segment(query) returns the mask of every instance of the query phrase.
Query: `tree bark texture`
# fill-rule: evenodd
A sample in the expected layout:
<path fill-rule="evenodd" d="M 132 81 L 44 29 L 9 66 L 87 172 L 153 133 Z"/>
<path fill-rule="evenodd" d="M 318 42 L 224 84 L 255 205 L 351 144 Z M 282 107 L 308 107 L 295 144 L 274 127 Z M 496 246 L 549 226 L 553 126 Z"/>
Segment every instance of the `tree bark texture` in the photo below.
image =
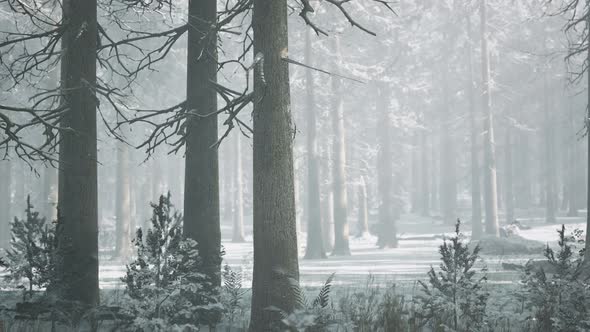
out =
<path fill-rule="evenodd" d="M 185 172 L 184 225 L 184 234 L 198 243 L 199 253 L 202 258 L 205 272 L 215 286 L 219 286 L 221 282 L 221 246 L 218 151 L 215 145 L 218 139 L 218 129 L 217 116 L 210 116 L 204 117 L 198 116 L 214 113 L 217 109 L 217 95 L 210 81 L 216 81 L 217 75 L 217 31 L 212 27 L 217 21 L 217 2 L 213 0 L 191 1 L 189 3 L 187 65 L 187 106 L 189 111 L 196 116 L 187 119 Z"/>
<path fill-rule="evenodd" d="M 78 301 L 88 305 L 97 305 L 99 301 L 98 272 L 98 220 L 97 197 L 97 151 L 96 98 L 94 90 L 96 82 L 97 18 L 97 0 L 63 0 L 63 17 L 66 27 L 62 40 L 61 79 L 61 88 L 68 110 L 62 119 L 61 127 L 73 129 L 61 132 L 59 151 L 59 207 L 58 238 L 61 257 L 57 266 L 61 280 L 58 291 L 64 300 Z"/>
<path fill-rule="evenodd" d="M 254 0 L 252 24 L 254 35 L 254 54 L 263 56 L 264 61 L 259 64 L 254 77 L 255 100 L 253 114 L 253 153 L 254 259 L 250 331 L 272 331 L 274 326 L 280 319 L 280 315 L 268 307 L 275 307 L 289 313 L 293 311 L 297 304 L 294 287 L 298 286 L 299 278 L 294 182 L 293 151 L 294 128 L 291 115 L 288 64 L 282 58 L 288 54 L 288 8 L 286 0 Z"/>

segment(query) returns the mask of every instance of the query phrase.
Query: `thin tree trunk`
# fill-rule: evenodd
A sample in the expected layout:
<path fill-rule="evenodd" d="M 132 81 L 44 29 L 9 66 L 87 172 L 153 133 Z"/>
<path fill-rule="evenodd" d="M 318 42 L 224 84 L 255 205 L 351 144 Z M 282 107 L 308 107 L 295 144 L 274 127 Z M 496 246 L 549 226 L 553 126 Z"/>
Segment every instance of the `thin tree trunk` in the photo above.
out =
<path fill-rule="evenodd" d="M 441 210 L 444 223 L 449 225 L 453 225 L 457 219 L 456 210 L 457 189 L 456 186 L 456 159 L 453 139 L 451 136 L 451 112 L 449 102 L 450 95 L 448 77 L 448 63 L 444 63 L 442 69 L 443 97 L 442 110 L 441 114 L 442 118 L 440 122 L 441 126 L 441 135 L 440 186 L 440 190 Z"/>
<path fill-rule="evenodd" d="M 580 163 L 578 159 L 578 149 L 580 144 L 574 135 L 570 134 L 566 135 L 568 144 L 567 153 L 567 180 L 568 208 L 567 217 L 577 217 L 579 214 L 578 209 L 580 209 L 578 196 L 580 193 L 579 189 L 581 181 L 580 182 L 579 173 Z M 568 133 L 577 133 L 574 112 L 574 108 L 570 98 L 568 98 L 568 116 Z"/>
<path fill-rule="evenodd" d="M 41 201 L 43 210 L 43 214 L 47 219 L 47 220 L 52 222 L 57 220 L 57 207 L 58 199 L 57 195 L 58 187 L 58 170 L 52 165 L 47 165 L 49 166 L 44 168 L 43 181 L 43 196 Z M 49 78 L 46 83 L 47 89 L 58 89 L 60 83 L 59 72 L 56 68 L 49 73 Z"/>
<path fill-rule="evenodd" d="M 135 160 L 134 155 L 134 149 L 129 150 L 129 161 L 128 161 L 130 169 L 129 171 L 132 175 L 130 182 L 130 239 L 132 240 L 135 236 L 138 225 L 138 204 L 137 206 L 138 201 L 137 196 L 139 191 L 138 180 L 138 169 L 132 166 Z"/>
<path fill-rule="evenodd" d="M 504 195 L 504 190 L 503 185 L 504 185 L 503 181 L 499 180 L 498 179 L 498 171 L 497 173 L 497 204 L 498 210 L 503 210 L 504 208 L 504 202 L 505 198 L 503 197 Z M 500 180 L 502 176 L 503 176 L 501 172 L 500 173 Z M 497 150 L 496 153 L 498 153 Z"/>
<path fill-rule="evenodd" d="M 421 186 L 421 206 L 420 211 L 422 216 L 426 217 L 430 216 L 430 198 L 429 183 L 430 179 L 429 174 L 429 155 L 428 157 L 429 148 L 427 134 L 427 130 L 421 130 L 420 134 L 421 166 L 421 174 L 420 178 Z"/>
<path fill-rule="evenodd" d="M 333 192 L 330 188 L 326 193 L 322 205 L 323 218 L 322 221 L 322 229 L 324 252 L 331 252 L 334 247 L 335 238 L 334 233 L 333 202 Z"/>
<path fill-rule="evenodd" d="M 184 206 L 185 210 L 184 234 L 198 243 L 199 253 L 203 260 L 205 273 L 211 279 L 214 286 L 219 286 L 221 282 L 221 242 L 220 219 L 218 150 L 214 145 L 218 139 L 218 129 L 217 116 L 210 116 L 204 117 L 193 117 L 188 120 L 186 140 L 185 187 L 185 197 Z M 203 1 L 189 1 L 187 68 L 187 105 L 188 109 L 201 115 L 210 114 L 217 110 L 217 95 L 210 82 L 217 80 L 217 34 L 212 30 L 217 18 L 217 0 L 205 0 Z"/>
<path fill-rule="evenodd" d="M 326 254 L 323 242 L 322 221 L 320 195 L 320 178 L 319 161 L 317 149 L 317 126 L 314 89 L 313 74 L 311 70 L 306 70 L 306 108 L 307 130 L 306 136 L 307 140 L 307 206 L 307 219 L 308 223 L 307 232 L 307 241 L 305 259 L 321 259 L 326 258 Z M 311 43 L 311 30 L 306 28 L 305 43 L 305 59 L 307 64 L 313 66 L 312 50 Z"/>
<path fill-rule="evenodd" d="M 59 151 L 59 215 L 58 228 L 59 250 L 61 254 L 58 269 L 61 280 L 57 286 L 62 299 L 76 301 L 91 305 L 97 305 L 99 301 L 98 274 L 98 224 L 97 191 L 97 149 L 96 100 L 94 89 L 96 77 L 97 23 L 97 0 L 63 0 L 63 21 L 68 23 L 62 38 L 61 79 L 61 88 L 68 111 L 62 119 L 61 127 L 73 129 L 61 132 Z"/>
<path fill-rule="evenodd" d="M 224 221 L 233 220 L 233 213 L 234 197 L 232 193 L 233 187 L 235 183 L 233 179 L 235 175 L 233 158 L 231 146 L 227 145 L 222 145 L 220 150 L 222 165 L 222 169 L 220 169 L 223 173 L 220 179 L 221 183 L 220 208 L 222 214 L 222 218 Z"/>
<path fill-rule="evenodd" d="M 515 196 L 516 206 L 522 209 L 529 209 L 531 205 L 532 199 L 531 173 L 530 171 L 529 152 L 530 150 L 528 132 L 524 131 L 520 131 L 518 134 L 518 142 L 516 145 L 518 152 L 515 156 L 516 160 L 515 164 L 519 166 L 517 170 L 517 177 L 515 185 Z"/>
<path fill-rule="evenodd" d="M 43 181 L 44 190 L 43 188 L 43 193 L 44 215 L 48 220 L 52 221 L 56 220 L 57 216 L 57 169 L 50 166 L 44 169 Z"/>
<path fill-rule="evenodd" d="M 469 73 L 468 93 L 469 109 L 471 156 L 471 204 L 472 216 L 471 220 L 472 224 L 472 238 L 477 239 L 481 238 L 483 232 L 482 221 L 480 172 L 479 161 L 478 130 L 478 125 L 476 119 L 476 104 L 474 99 L 475 95 L 475 87 L 473 51 L 471 43 L 473 39 L 471 22 L 470 17 L 467 17 L 467 32 L 469 36 L 467 53 L 468 57 Z"/>
<path fill-rule="evenodd" d="M 494 139 L 491 92 L 491 86 L 489 68 L 489 60 L 487 36 L 487 8 L 486 0 L 480 0 L 480 7 L 481 27 L 480 32 L 481 36 L 482 60 L 482 80 L 483 84 L 482 105 L 484 120 L 484 186 L 485 216 L 486 234 L 494 236 L 499 236 L 498 212 L 497 198 L 498 200 L 497 190 L 496 167 L 495 144 Z"/>
<path fill-rule="evenodd" d="M 505 180 L 504 184 L 505 194 L 504 196 L 505 202 L 506 223 L 511 223 L 515 220 L 514 211 L 514 203 L 513 180 L 513 172 L 512 143 L 512 129 L 509 125 L 506 130 L 505 153 L 504 160 L 505 158 Z"/>
<path fill-rule="evenodd" d="M 280 315 L 274 310 L 268 310 L 269 307 L 275 307 L 287 313 L 293 312 L 297 304 L 294 288 L 299 284 L 298 253 L 294 186 L 293 145 L 294 128 L 291 115 L 288 64 L 282 58 L 288 48 L 288 8 L 286 0 L 254 0 L 252 24 L 254 35 L 254 54 L 264 55 L 264 59 L 255 71 L 254 90 L 253 130 L 254 236 L 254 259 L 250 331 L 270 331 L 280 319 Z"/>
<path fill-rule="evenodd" d="M 154 202 L 158 202 L 161 195 L 166 195 L 167 193 L 163 189 L 164 187 L 162 183 L 163 178 L 162 175 L 162 166 L 157 154 L 152 157 L 151 162 L 151 177 L 150 175 L 151 182 L 151 186 L 152 199 Z"/>
<path fill-rule="evenodd" d="M 368 212 L 368 208 L 367 191 L 365 177 L 361 176 L 359 185 L 358 186 L 358 215 L 359 237 L 363 237 L 369 235 L 370 231 L 369 232 Z"/>
<path fill-rule="evenodd" d="M 321 197 L 322 231 L 324 251 L 329 252 L 333 250 L 334 244 L 334 230 L 333 223 L 334 225 L 333 210 L 333 187 L 331 181 L 329 180 L 323 185 L 323 194 Z M 332 168 L 330 167 L 331 161 L 331 153 L 329 140 L 321 140 L 325 142 L 323 152 L 323 159 L 321 163 L 320 174 L 324 174 L 323 178 L 327 179 L 332 179 Z"/>
<path fill-rule="evenodd" d="M 549 95 L 549 82 L 546 72 L 544 75 L 544 102 L 545 124 L 545 159 L 545 186 L 546 222 L 552 224 L 556 223 L 556 212 L 558 201 L 557 197 L 554 143 L 555 141 L 555 132 L 554 128 L 553 117 L 551 113 L 551 109 Z M 548 66 L 545 70 L 549 70 Z"/>
<path fill-rule="evenodd" d="M 381 248 L 389 247 L 393 248 L 397 247 L 396 220 L 395 211 L 394 182 L 392 166 L 393 162 L 392 146 L 393 142 L 391 134 L 393 130 L 388 106 L 389 102 L 383 83 L 379 83 L 378 89 L 377 106 L 377 132 L 379 144 L 378 161 L 378 176 L 379 200 L 379 228 L 377 245 Z"/>
<path fill-rule="evenodd" d="M 438 166 L 440 162 L 438 158 L 437 152 L 438 150 L 435 146 L 434 139 L 432 139 L 429 145 L 431 157 L 430 178 L 430 205 L 432 210 L 440 212 L 440 208 L 439 199 L 439 186 L 437 172 Z M 434 132 L 432 136 L 434 137 Z"/>
<path fill-rule="evenodd" d="M 12 218 L 11 213 L 11 188 L 12 190 L 11 181 L 11 163 L 7 160 L 0 160 L 0 248 L 8 249 L 10 238 L 10 223 Z"/>
<path fill-rule="evenodd" d="M 26 167 L 23 161 L 18 159 L 14 161 L 16 167 L 13 167 L 14 179 L 14 209 L 13 213 L 20 218 L 25 214 L 27 194 L 26 191 Z"/>
<path fill-rule="evenodd" d="M 344 120 L 344 106 L 341 94 L 341 83 L 340 78 L 332 77 L 333 103 L 332 117 L 334 134 L 333 148 L 334 150 L 333 173 L 333 186 L 334 200 L 333 204 L 334 211 L 333 215 L 334 219 L 334 230 L 335 240 L 332 255 L 350 255 L 349 240 L 349 226 L 347 218 L 347 198 L 346 175 L 345 162 L 346 164 L 346 150 Z M 335 51 L 338 58 L 340 53 L 339 39 L 335 37 Z M 339 70 L 335 68 L 336 73 Z"/>
<path fill-rule="evenodd" d="M 167 180 L 169 188 L 173 201 L 176 202 L 176 206 L 179 210 L 183 210 L 182 207 L 182 203 L 183 201 L 181 195 L 182 192 L 181 187 L 181 183 L 183 180 L 181 172 L 182 167 L 181 166 L 178 159 L 174 156 L 168 156 L 167 159 L 168 172 L 167 173 Z"/>
<path fill-rule="evenodd" d="M 220 150 L 220 161 L 221 159 L 223 167 L 219 171 L 224 173 L 220 177 L 220 206 L 221 220 L 225 221 L 234 220 L 235 196 L 236 181 L 235 166 L 235 149 L 234 144 L 230 143 L 222 146 Z M 230 142 L 231 138 L 227 140 Z"/>
<path fill-rule="evenodd" d="M 244 213 L 243 208 L 244 204 L 243 191 L 243 171 L 242 158 L 241 137 L 241 133 L 238 132 L 234 141 L 235 147 L 235 152 L 234 156 L 235 160 L 235 177 L 234 184 L 235 182 L 234 196 L 235 206 L 232 242 L 244 242 Z"/>
<path fill-rule="evenodd" d="M 131 191 L 131 184 L 129 162 L 129 148 L 126 143 L 118 142 L 117 147 L 117 163 L 116 186 L 116 234 L 116 240 L 115 257 L 120 258 L 129 258 L 131 253 Z"/>
<path fill-rule="evenodd" d="M 297 238 L 299 238 L 301 233 L 301 217 L 302 213 L 301 198 L 301 180 L 299 174 L 300 174 L 299 170 L 301 166 L 301 159 L 296 157 L 300 155 L 298 151 L 301 151 L 296 147 L 300 146 L 294 142 L 294 176 L 293 174 L 294 182 L 295 203 L 296 215 L 296 230 Z"/>
<path fill-rule="evenodd" d="M 413 137 L 413 142 L 411 150 L 411 179 L 412 183 L 411 188 L 411 213 L 417 213 L 421 210 L 420 195 L 420 185 L 421 187 L 420 178 L 420 174 L 421 170 L 419 158 L 420 154 L 419 144 L 420 138 L 420 133 L 416 132 Z"/>
<path fill-rule="evenodd" d="M 150 222 L 151 212 L 150 203 L 157 203 L 153 199 L 150 190 L 151 187 L 149 179 L 151 178 L 151 175 L 146 164 L 143 164 L 142 167 L 143 181 L 141 185 L 141 193 L 138 198 L 139 200 L 139 218 L 140 226 L 146 231 L 152 226 Z"/>

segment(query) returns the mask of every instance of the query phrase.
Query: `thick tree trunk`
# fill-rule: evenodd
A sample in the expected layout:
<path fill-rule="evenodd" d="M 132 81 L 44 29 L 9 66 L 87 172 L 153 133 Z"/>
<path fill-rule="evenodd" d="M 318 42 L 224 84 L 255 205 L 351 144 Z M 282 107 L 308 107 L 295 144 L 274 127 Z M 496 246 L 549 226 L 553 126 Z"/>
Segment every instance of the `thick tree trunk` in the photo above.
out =
<path fill-rule="evenodd" d="M 307 156 L 307 220 L 308 224 L 307 229 L 307 239 L 305 259 L 322 259 L 327 257 L 324 248 L 322 230 L 322 223 L 320 193 L 320 180 L 319 159 L 317 149 L 317 126 L 315 102 L 313 75 L 312 70 L 306 70 L 306 108 L 307 130 L 306 134 Z M 305 59 L 307 64 L 311 66 L 313 65 L 311 41 L 311 30 L 306 28 L 305 45 Z"/>
<path fill-rule="evenodd" d="M 472 214 L 471 218 L 472 226 L 472 238 L 478 239 L 483 235 L 481 201 L 481 191 L 479 158 L 478 133 L 478 121 L 476 120 L 475 83 L 473 51 L 472 47 L 473 35 L 471 21 L 470 17 L 467 17 L 467 32 L 469 37 L 467 50 L 467 54 L 469 70 L 469 80 L 467 90 L 469 106 L 470 136 L 471 177 L 471 206 Z"/>
<path fill-rule="evenodd" d="M 490 75 L 489 70 L 489 59 L 487 37 L 487 21 L 486 4 L 487 0 L 480 0 L 480 9 L 481 27 L 480 32 L 481 36 L 482 60 L 482 83 L 483 81 L 482 106 L 484 121 L 484 190 L 485 212 L 485 227 L 487 235 L 499 236 L 497 193 L 496 164 L 495 148 L 493 124 Z"/>
<path fill-rule="evenodd" d="M 117 161 L 116 192 L 116 240 L 115 257 L 122 258 L 129 258 L 131 253 L 131 200 L 131 184 L 129 158 L 129 148 L 125 142 L 117 142 Z"/>
<path fill-rule="evenodd" d="M 512 151 L 513 147 L 512 143 L 512 131 L 513 129 L 509 126 L 506 130 L 506 137 L 504 150 L 505 154 L 504 158 L 505 160 L 505 179 L 504 184 L 505 196 L 504 194 L 505 205 L 506 223 L 511 223 L 515 220 L 514 211 L 514 203 L 513 180 L 513 164 Z"/>
<path fill-rule="evenodd" d="M 79 301 L 92 306 L 99 303 L 98 270 L 98 222 L 97 199 L 97 149 L 96 100 L 94 89 L 96 83 L 97 15 L 97 0 L 63 0 L 63 17 L 66 27 L 62 40 L 61 77 L 61 88 L 68 111 L 62 119 L 61 127 L 73 129 L 61 132 L 59 151 L 59 208 L 58 235 L 61 258 L 58 265 L 58 272 L 61 280 L 56 289 L 64 300 Z"/>
<path fill-rule="evenodd" d="M 386 92 L 386 87 L 380 82 L 378 88 L 377 107 L 377 131 L 379 146 L 377 172 L 378 170 L 379 209 L 379 228 L 377 245 L 381 248 L 389 247 L 393 248 L 397 247 L 396 219 L 394 190 L 393 163 L 392 145 L 393 147 L 392 132 L 393 130 L 390 115 L 388 94 Z"/>
<path fill-rule="evenodd" d="M 587 139 L 587 152 L 586 183 L 587 196 L 586 199 L 586 226 L 585 247 L 584 262 L 587 267 L 590 263 L 590 232 L 587 230 L 590 230 L 590 135 L 586 135 Z M 590 105 L 590 76 L 587 72 L 587 81 L 588 85 L 587 94 L 587 105 Z M 586 121 L 586 128 L 590 127 L 590 108 L 587 106 Z M 590 30 L 590 15 L 586 15 L 586 28 Z M 586 62 L 590 64 L 590 48 L 588 48 Z M 590 43 L 590 34 L 586 37 L 588 38 L 587 43 Z M 590 4 L 590 1 L 587 0 L 587 4 Z"/>
<path fill-rule="evenodd" d="M 186 141 L 185 188 L 185 206 L 184 234 L 198 243 L 199 253 L 203 260 L 205 272 L 216 287 L 221 284 L 221 259 L 220 255 L 221 247 L 218 152 L 217 148 L 213 146 L 218 139 L 218 129 L 217 116 L 198 117 L 189 118 L 187 128 Z M 210 82 L 217 80 L 217 35 L 212 27 L 216 23 L 217 15 L 217 0 L 205 0 L 203 1 L 189 1 L 187 79 L 187 106 L 190 111 L 200 115 L 210 114 L 217 110 L 217 95 Z"/>
<path fill-rule="evenodd" d="M 11 164 L 8 160 L 0 160 L 0 248 L 6 249 L 9 247 L 10 235 L 10 223 L 12 218 L 11 213 Z M 2 154 L 6 151 L 0 151 Z"/>
<path fill-rule="evenodd" d="M 280 315 L 268 307 L 275 307 L 287 313 L 293 312 L 297 304 L 294 287 L 299 285 L 298 253 L 294 191 L 293 146 L 294 128 L 291 115 L 288 64 L 282 58 L 288 51 L 288 8 L 286 0 L 254 0 L 252 24 L 254 35 L 254 54 L 264 56 L 264 61 L 259 64 L 255 74 L 254 84 L 255 92 L 253 116 L 253 133 L 254 259 L 250 331 L 272 331 L 274 324 L 280 320 Z"/>
<path fill-rule="evenodd" d="M 235 182 L 234 197 L 235 205 L 232 242 L 244 242 L 244 213 L 243 208 L 244 204 L 243 191 L 243 171 L 242 158 L 241 137 L 241 133 L 237 132 L 234 142 L 235 146 L 234 154 L 236 171 L 234 172 L 235 176 L 234 184 Z"/>
<path fill-rule="evenodd" d="M 333 215 L 334 219 L 334 230 L 335 240 L 332 255 L 350 255 L 349 240 L 349 226 L 347 218 L 347 198 L 346 175 L 345 162 L 346 164 L 346 149 L 344 119 L 344 106 L 341 94 L 341 83 L 340 78 L 332 76 L 333 103 L 332 112 L 332 121 L 334 133 L 333 149 L 334 153 L 333 168 L 333 190 L 334 198 L 333 205 L 334 211 Z M 335 41 L 335 51 L 339 59 L 340 54 L 340 49 L 339 40 L 336 36 Z M 336 73 L 339 70 L 335 68 Z"/>

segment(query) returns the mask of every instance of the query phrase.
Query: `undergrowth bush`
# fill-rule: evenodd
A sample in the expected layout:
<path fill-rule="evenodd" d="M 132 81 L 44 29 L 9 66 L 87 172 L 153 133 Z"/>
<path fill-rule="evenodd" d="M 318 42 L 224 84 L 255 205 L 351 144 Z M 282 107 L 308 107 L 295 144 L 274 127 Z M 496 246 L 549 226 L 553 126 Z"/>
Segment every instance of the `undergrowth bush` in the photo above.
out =
<path fill-rule="evenodd" d="M 583 235 L 580 230 L 576 230 L 570 235 L 566 235 L 566 229 L 563 224 L 558 231 L 558 250 L 556 251 L 547 246 L 544 253 L 549 266 L 537 268 L 531 263 L 527 264 L 522 282 L 526 290 L 526 303 L 533 319 L 541 331 L 590 331 L 590 295 L 587 271 L 583 263 L 584 245 Z"/>
<path fill-rule="evenodd" d="M 304 290 L 297 283 L 293 283 L 294 294 L 297 296 L 297 309 L 292 313 L 281 312 L 283 319 L 282 321 L 286 329 L 290 331 L 313 332 L 321 332 L 328 331 L 336 325 L 334 308 L 330 298 L 332 283 L 335 275 L 331 274 L 320 289 L 316 297 L 310 303 L 308 300 Z"/>
<path fill-rule="evenodd" d="M 340 315 L 344 331 L 366 332 L 377 331 L 375 332 L 398 331 L 411 332 L 420 330 L 416 320 L 414 304 L 412 300 L 399 293 L 395 285 L 384 287 L 376 285 L 374 277 L 370 276 L 367 280 L 366 285 L 362 288 L 348 292 L 340 298 L 338 311 Z"/>
<path fill-rule="evenodd" d="M 247 329 L 247 320 L 243 318 L 249 316 L 249 310 L 244 301 L 244 296 L 249 291 L 243 288 L 243 275 L 241 271 L 233 270 L 226 264 L 222 272 L 223 286 L 221 294 L 221 302 L 224 307 L 222 324 L 229 329 Z"/>
<path fill-rule="evenodd" d="M 151 227 L 144 236 L 142 228 L 138 229 L 135 244 L 137 251 L 137 258 L 127 266 L 127 273 L 122 279 L 126 286 L 126 292 L 129 298 L 123 309 L 133 318 L 132 329 L 139 331 L 163 331 L 172 329 L 198 330 L 200 325 L 214 326 L 218 321 L 222 311 L 217 289 L 212 284 L 206 275 L 200 272 L 203 268 L 196 242 L 182 235 L 182 215 L 174 211 L 169 195 L 160 197 L 158 204 L 152 204 L 153 212 Z"/>
<path fill-rule="evenodd" d="M 376 286 L 373 276 L 368 277 L 365 287 L 348 292 L 339 300 L 339 308 L 345 321 L 351 322 L 354 327 L 354 331 L 361 332 L 367 332 L 372 331 L 373 324 L 377 319 L 377 312 L 381 299 L 381 291 L 380 287 Z"/>

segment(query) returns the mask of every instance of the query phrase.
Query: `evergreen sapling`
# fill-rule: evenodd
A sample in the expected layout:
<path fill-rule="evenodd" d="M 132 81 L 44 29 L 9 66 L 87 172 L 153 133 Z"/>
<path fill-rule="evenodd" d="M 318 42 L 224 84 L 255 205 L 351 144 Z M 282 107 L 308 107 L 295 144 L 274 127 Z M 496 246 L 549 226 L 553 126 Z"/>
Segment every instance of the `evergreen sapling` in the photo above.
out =
<path fill-rule="evenodd" d="M 478 244 L 471 252 L 467 244 L 463 242 L 464 237 L 460 230 L 460 220 L 457 220 L 454 236 L 443 242 L 439 249 L 441 264 L 438 273 L 432 266 L 428 274 L 428 283 L 419 280 L 423 293 L 417 299 L 418 303 L 422 305 L 422 311 L 418 316 L 435 331 L 479 331 L 484 329 L 486 307 L 489 295 L 485 288 L 487 280 L 486 268 L 477 269 L 473 268 L 479 258 L 480 248 Z"/>
<path fill-rule="evenodd" d="M 11 233 L 10 249 L 7 250 L 4 264 L 9 273 L 5 278 L 10 282 L 19 283 L 26 279 L 26 284 L 21 284 L 17 287 L 23 289 L 23 301 L 26 301 L 27 296 L 32 299 L 34 287 L 43 288 L 48 286 L 53 282 L 55 275 L 55 255 L 57 246 L 54 226 L 46 223 L 46 219 L 41 217 L 35 210 L 28 195 L 25 210 L 26 214 L 25 219 L 19 219 L 15 217 L 13 222 L 10 223 Z"/>
<path fill-rule="evenodd" d="M 160 197 L 158 204 L 151 204 L 153 211 L 150 228 L 145 235 L 140 227 L 134 241 L 137 252 L 137 259 L 127 266 L 127 273 L 122 280 L 126 285 L 126 292 L 130 300 L 126 309 L 131 316 L 136 318 L 133 324 L 137 330 L 166 330 L 172 326 L 197 331 L 199 325 L 214 325 L 218 320 L 222 310 L 218 297 L 218 290 L 213 287 L 206 275 L 200 272 L 203 268 L 196 241 L 184 237 L 182 233 L 182 215 L 174 211 L 169 195 Z"/>
<path fill-rule="evenodd" d="M 584 252 L 584 238 L 581 230 L 576 230 L 570 235 L 566 235 L 566 230 L 564 224 L 558 231 L 558 252 L 547 246 L 543 255 L 548 259 L 543 266 L 531 261 L 526 266 L 523 280 L 526 290 L 527 307 L 532 313 L 534 320 L 541 330 L 548 331 L 554 330 L 563 331 L 585 331 L 590 330 L 590 320 L 588 316 L 590 305 L 590 295 L 588 279 L 584 274 L 583 258 Z M 583 249 L 577 250 L 577 244 Z"/>

